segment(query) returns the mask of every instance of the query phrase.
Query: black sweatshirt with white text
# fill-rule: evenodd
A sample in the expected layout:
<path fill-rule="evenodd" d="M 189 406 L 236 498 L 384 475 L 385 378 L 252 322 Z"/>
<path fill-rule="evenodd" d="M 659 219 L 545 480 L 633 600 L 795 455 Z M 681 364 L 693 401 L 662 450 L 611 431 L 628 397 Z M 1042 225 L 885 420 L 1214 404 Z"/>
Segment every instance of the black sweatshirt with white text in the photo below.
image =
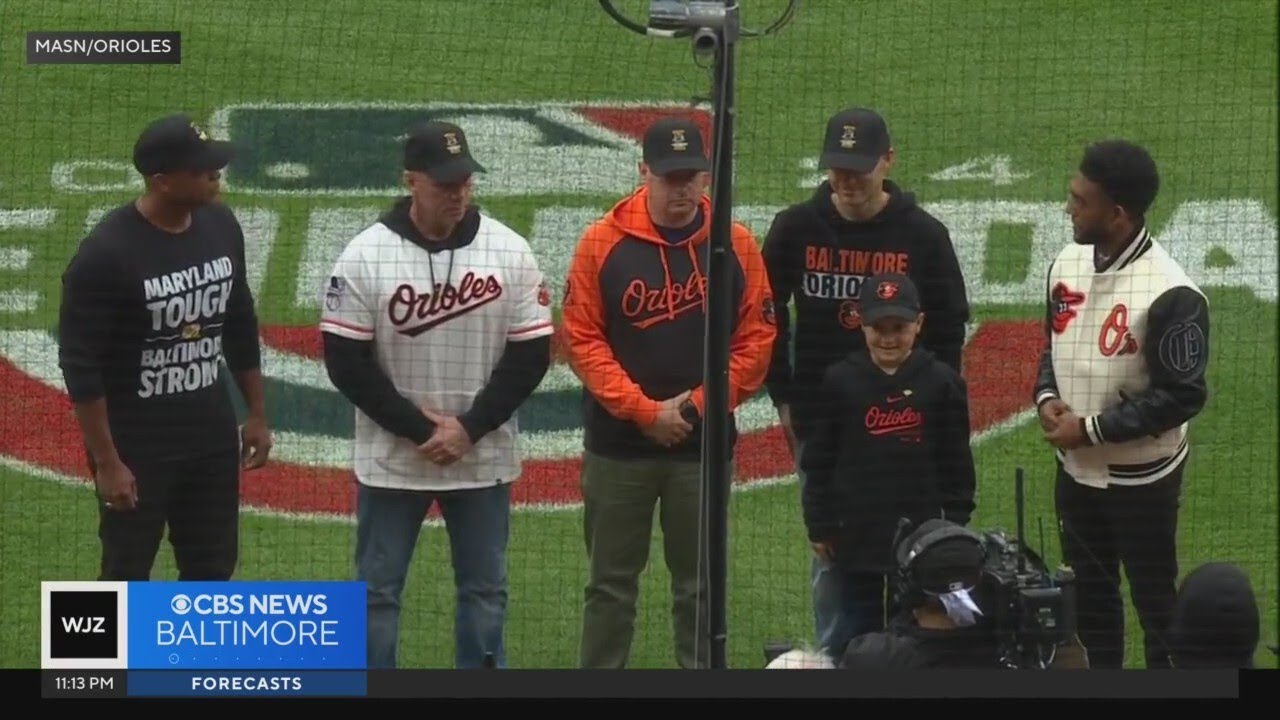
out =
<path fill-rule="evenodd" d="M 775 218 L 762 248 L 775 300 L 777 331 L 766 387 L 774 404 L 791 404 L 794 430 L 803 441 L 812 429 L 812 410 L 825 367 L 866 345 L 857 308 L 863 282 L 875 273 L 895 272 L 907 275 L 918 287 L 925 319 L 918 342 L 959 373 L 969 308 L 964 278 L 947 228 L 919 206 L 914 196 L 887 179 L 883 186 L 890 196 L 888 204 L 874 217 L 861 223 L 844 219 L 834 207 L 830 182 L 822 182 L 810 199 L 781 211 Z M 794 302 L 797 314 L 793 325 L 789 306 Z M 794 361 L 789 347 L 794 339 Z"/>
<path fill-rule="evenodd" d="M 105 396 L 110 431 L 118 452 L 126 464 L 190 458 L 237 449 L 239 440 L 231 390 L 222 362 L 234 373 L 260 367 L 258 322 L 246 272 L 243 231 L 230 209 L 218 202 L 194 210 L 188 230 L 172 234 L 151 224 L 131 201 L 110 211 L 79 245 L 63 276 L 59 323 L 59 362 L 70 399 L 78 404 Z"/>

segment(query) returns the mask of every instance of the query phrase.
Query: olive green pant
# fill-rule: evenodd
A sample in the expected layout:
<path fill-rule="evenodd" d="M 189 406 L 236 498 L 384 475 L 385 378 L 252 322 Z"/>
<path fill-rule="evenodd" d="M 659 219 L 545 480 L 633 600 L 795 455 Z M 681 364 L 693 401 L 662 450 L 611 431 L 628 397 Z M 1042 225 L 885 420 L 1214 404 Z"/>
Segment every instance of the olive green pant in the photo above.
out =
<path fill-rule="evenodd" d="M 584 502 L 584 530 L 590 577 L 586 587 L 580 655 L 582 669 L 621 669 L 627 665 L 633 636 L 640 575 L 648 563 L 655 504 L 659 509 L 666 564 L 671 574 L 672 616 L 676 659 L 681 668 L 707 667 L 709 658 L 706 552 L 700 552 L 700 463 L 696 461 L 647 460 L 616 460 L 587 453 L 583 460 L 581 483 Z"/>

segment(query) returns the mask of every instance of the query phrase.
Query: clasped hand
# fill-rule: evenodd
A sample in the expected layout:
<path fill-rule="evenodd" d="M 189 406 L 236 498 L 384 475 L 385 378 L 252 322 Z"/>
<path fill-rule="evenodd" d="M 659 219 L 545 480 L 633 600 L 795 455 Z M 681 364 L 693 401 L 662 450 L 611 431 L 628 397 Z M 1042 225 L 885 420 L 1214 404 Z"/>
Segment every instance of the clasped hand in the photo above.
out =
<path fill-rule="evenodd" d="M 1044 439 L 1049 443 L 1062 450 L 1071 450 L 1090 444 L 1081 427 L 1081 419 L 1065 402 L 1058 398 L 1054 398 L 1041 405 L 1039 412 L 1040 423 L 1045 432 Z"/>
<path fill-rule="evenodd" d="M 678 396 L 662 401 L 657 420 L 653 424 L 641 427 L 642 432 L 648 437 L 661 446 L 670 447 L 684 441 L 693 430 L 693 426 L 686 421 L 680 414 L 680 405 L 691 396 L 691 391 L 685 391 Z"/>
<path fill-rule="evenodd" d="M 425 407 L 421 409 L 425 417 L 435 424 L 435 429 L 427 441 L 418 446 L 418 452 L 437 465 L 448 466 L 458 461 L 470 451 L 473 445 L 468 434 L 456 417 L 440 415 Z"/>

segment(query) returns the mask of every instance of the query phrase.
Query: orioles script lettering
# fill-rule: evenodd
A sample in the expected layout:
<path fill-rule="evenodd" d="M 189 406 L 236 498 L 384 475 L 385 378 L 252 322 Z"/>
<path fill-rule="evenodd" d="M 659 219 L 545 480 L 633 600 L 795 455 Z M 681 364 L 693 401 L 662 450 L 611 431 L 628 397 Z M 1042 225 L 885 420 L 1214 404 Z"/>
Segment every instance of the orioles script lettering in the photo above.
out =
<path fill-rule="evenodd" d="M 621 298 L 621 308 L 624 316 L 633 320 L 633 325 L 639 328 L 645 328 L 671 316 L 677 315 L 699 306 L 705 296 L 706 277 L 695 270 L 683 283 L 679 282 L 673 283 L 668 287 L 651 288 L 642 278 L 633 278 L 626 288 Z"/>
<path fill-rule="evenodd" d="M 880 435 L 907 430 L 918 427 L 922 424 L 922 417 L 914 408 L 908 407 L 898 410 L 885 411 L 878 407 L 872 406 L 865 416 L 865 426 L 871 435 Z"/>
<path fill-rule="evenodd" d="M 446 321 L 498 299 L 502 293 L 502 286 L 494 275 L 480 277 L 469 271 L 460 280 L 457 286 L 436 284 L 435 292 L 420 295 L 412 285 L 406 283 L 397 287 L 388 304 L 389 318 L 394 325 L 405 326 L 416 320 L 420 323 L 399 331 L 412 337 Z"/>

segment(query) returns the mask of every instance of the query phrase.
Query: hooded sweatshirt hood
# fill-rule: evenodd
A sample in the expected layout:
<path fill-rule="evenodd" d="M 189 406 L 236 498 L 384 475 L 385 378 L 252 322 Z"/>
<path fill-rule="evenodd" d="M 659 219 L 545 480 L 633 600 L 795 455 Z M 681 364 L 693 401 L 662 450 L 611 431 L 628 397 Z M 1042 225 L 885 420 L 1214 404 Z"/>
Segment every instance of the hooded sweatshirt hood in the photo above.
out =
<path fill-rule="evenodd" d="M 871 357 L 869 347 L 849 354 L 848 361 L 869 377 L 877 378 L 880 384 L 888 391 L 911 384 L 921 373 L 932 369 L 932 364 L 936 357 L 931 351 L 919 346 L 919 342 L 892 375 L 880 368 Z"/>
<path fill-rule="evenodd" d="M 379 221 L 394 232 L 431 252 L 459 249 L 470 244 L 478 233 L 480 222 L 479 208 L 473 205 L 468 207 L 463 217 L 447 237 L 439 241 L 433 241 L 425 238 L 414 223 L 410 214 L 412 196 L 403 196 L 395 201 L 392 206 L 379 216 Z"/>
<path fill-rule="evenodd" d="M 889 202 L 874 216 L 866 220 L 849 220 L 843 217 L 836 208 L 832 198 L 834 191 L 829 180 L 822 181 L 815 191 L 809 202 L 813 209 L 825 223 L 829 224 L 839 231 L 843 226 L 873 225 L 891 222 L 914 209 L 918 205 L 914 193 L 907 192 L 887 178 L 882 186 L 889 195 Z"/>
<path fill-rule="evenodd" d="M 709 238 L 710 224 L 707 219 L 711 217 L 711 205 L 710 198 L 704 194 L 697 200 L 703 222 L 687 239 L 673 243 L 664 238 L 662 232 L 654 223 L 648 209 L 649 192 L 647 187 L 642 186 L 633 193 L 616 203 L 606 215 L 605 220 L 623 234 L 663 246 L 675 245 L 676 246 L 701 244 Z"/>

